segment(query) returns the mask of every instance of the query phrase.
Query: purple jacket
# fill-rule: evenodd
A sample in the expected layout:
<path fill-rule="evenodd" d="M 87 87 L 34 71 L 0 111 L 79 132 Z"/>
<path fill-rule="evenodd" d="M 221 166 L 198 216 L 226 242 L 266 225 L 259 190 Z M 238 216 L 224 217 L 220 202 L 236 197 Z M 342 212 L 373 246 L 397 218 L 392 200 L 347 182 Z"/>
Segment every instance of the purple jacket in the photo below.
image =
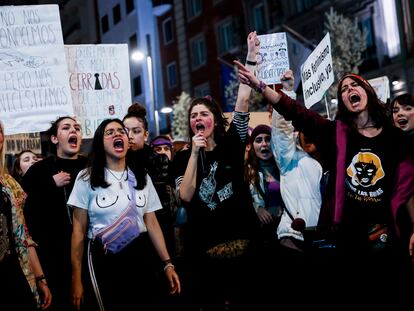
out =
<path fill-rule="evenodd" d="M 348 126 L 339 120 L 333 121 L 326 119 L 315 112 L 303 107 L 297 102 L 280 92 L 282 98 L 277 104 L 273 104 L 273 108 L 275 109 L 288 120 L 292 120 L 294 127 L 305 133 L 315 144 L 322 155 L 322 161 L 325 169 L 329 170 L 329 179 L 326 191 L 325 199 L 322 207 L 318 227 L 327 229 L 340 223 L 344 206 L 346 189 L 345 187 L 346 159 L 346 153 L 348 133 Z M 395 173 L 393 190 L 390 204 L 394 222 L 398 234 L 400 230 L 396 224 L 396 217 L 399 207 L 406 203 L 410 197 L 414 194 L 414 164 L 412 155 L 409 155 L 398 163 Z"/>

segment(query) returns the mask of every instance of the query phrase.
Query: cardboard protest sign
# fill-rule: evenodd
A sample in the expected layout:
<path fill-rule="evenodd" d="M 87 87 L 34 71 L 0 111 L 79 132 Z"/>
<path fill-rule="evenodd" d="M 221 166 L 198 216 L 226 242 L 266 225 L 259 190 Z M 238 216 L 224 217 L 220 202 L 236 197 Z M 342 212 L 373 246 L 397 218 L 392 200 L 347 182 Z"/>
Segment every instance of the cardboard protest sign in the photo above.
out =
<path fill-rule="evenodd" d="M 69 74 L 69 80 L 75 115 L 82 127 L 82 134 L 83 138 L 89 138 L 93 137 L 95 130 L 104 119 L 109 118 L 118 118 L 122 119 L 131 103 L 131 95 L 129 61 L 128 48 L 128 44 L 102 44 L 98 45 L 66 45 L 65 48 L 67 57 Z"/>
<path fill-rule="evenodd" d="M 321 100 L 324 94 L 332 84 L 334 81 L 333 66 L 332 62 L 331 45 L 329 33 L 328 32 L 319 44 L 309 56 L 301 68 L 301 76 L 304 100 L 305 102 L 305 106 L 308 108 Z"/>
<path fill-rule="evenodd" d="M 6 135 L 6 154 L 12 154 L 10 155 L 16 154 L 24 150 L 30 150 L 35 153 L 40 154 L 41 152 L 41 140 L 40 133 L 30 133 L 26 134 Z"/>
<path fill-rule="evenodd" d="M 368 80 L 368 81 L 374 89 L 375 90 L 378 97 L 382 102 L 386 103 L 387 101 L 390 97 L 390 89 L 389 80 L 387 76 L 384 76 L 380 77 Z"/>
<path fill-rule="evenodd" d="M 286 37 L 286 33 L 282 32 L 280 33 L 276 33 L 264 35 L 259 35 L 258 38 L 260 41 L 260 50 L 257 56 L 257 77 L 266 84 L 268 85 L 280 83 L 280 76 L 289 69 L 289 62 L 287 41 Z"/>
<path fill-rule="evenodd" d="M 48 130 L 50 123 L 60 116 L 73 115 L 73 110 L 69 87 L 66 61 L 65 57 L 58 5 L 35 5 L 33 6 L 0 6 L 0 109 L 1 119 L 4 123 L 6 134 L 33 133 Z"/>

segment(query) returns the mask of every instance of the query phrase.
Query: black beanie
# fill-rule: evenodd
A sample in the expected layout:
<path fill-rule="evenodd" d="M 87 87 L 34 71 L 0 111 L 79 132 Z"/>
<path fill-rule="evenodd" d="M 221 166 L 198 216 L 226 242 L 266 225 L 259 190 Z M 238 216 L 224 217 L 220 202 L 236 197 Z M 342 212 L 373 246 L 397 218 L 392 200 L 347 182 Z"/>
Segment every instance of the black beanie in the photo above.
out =
<path fill-rule="evenodd" d="M 271 128 L 269 125 L 261 124 L 259 125 L 257 125 L 253 130 L 250 137 L 250 143 L 253 143 L 256 137 L 260 134 L 266 134 L 271 135 Z"/>

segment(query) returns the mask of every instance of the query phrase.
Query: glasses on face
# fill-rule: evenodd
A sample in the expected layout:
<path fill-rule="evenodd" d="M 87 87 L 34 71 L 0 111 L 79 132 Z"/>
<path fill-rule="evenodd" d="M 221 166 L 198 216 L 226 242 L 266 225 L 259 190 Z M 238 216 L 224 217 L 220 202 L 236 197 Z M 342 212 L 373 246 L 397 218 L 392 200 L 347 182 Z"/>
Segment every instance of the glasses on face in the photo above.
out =
<path fill-rule="evenodd" d="M 116 134 L 125 135 L 129 134 L 128 133 L 127 129 L 123 128 L 118 128 L 116 129 L 109 129 L 104 132 L 104 136 L 107 137 L 111 137 L 115 135 Z"/>

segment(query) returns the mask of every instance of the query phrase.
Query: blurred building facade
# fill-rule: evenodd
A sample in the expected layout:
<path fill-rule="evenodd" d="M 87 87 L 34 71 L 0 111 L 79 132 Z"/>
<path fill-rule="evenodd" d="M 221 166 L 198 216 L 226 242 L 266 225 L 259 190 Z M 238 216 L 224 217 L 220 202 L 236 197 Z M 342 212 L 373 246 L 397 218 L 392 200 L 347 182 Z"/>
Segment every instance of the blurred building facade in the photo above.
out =
<path fill-rule="evenodd" d="M 100 43 L 99 23 L 97 19 L 97 4 L 96 0 L 90 0 L 86 1 L 82 0 L 2 0 L 0 5 L 31 5 L 54 4 L 59 5 L 60 16 L 64 41 L 65 44 L 93 44 Z"/>
<path fill-rule="evenodd" d="M 226 79 L 223 75 L 223 63 L 230 63 L 235 59 L 244 60 L 246 49 L 245 39 L 249 31 L 256 30 L 260 34 L 286 31 L 285 25 L 316 46 L 324 35 L 325 13 L 332 7 L 339 13 L 352 19 L 356 18 L 360 27 L 368 30 L 367 45 L 363 63 L 360 67 L 360 74 L 369 79 L 385 75 L 390 79 L 391 98 L 403 92 L 414 92 L 414 2 L 409 0 L 365 0 L 361 1 L 343 0 L 246 0 L 239 1 L 224 0 L 173 0 L 174 9 L 166 15 L 158 18 L 159 38 L 172 37 L 172 39 L 160 41 L 161 68 L 164 81 L 165 103 L 172 103 L 183 90 L 193 96 L 202 96 L 209 94 L 223 102 L 223 84 Z"/>
<path fill-rule="evenodd" d="M 389 78 L 392 97 L 404 92 L 414 93 L 414 2 L 409 0 L 238 0 L 74 0 L 2 0 L 3 5 L 13 5 L 55 3 L 59 4 L 65 44 L 128 43 L 130 54 L 137 49 L 145 53 L 151 52 L 154 82 L 154 96 L 150 92 L 150 81 L 147 62 L 137 62 L 130 60 L 130 71 L 133 101 L 137 101 L 146 105 L 152 133 L 154 129 L 154 111 L 173 104 L 183 90 L 193 97 L 209 95 L 225 104 L 224 88 L 232 71 L 232 62 L 235 58 L 244 61 L 246 50 L 246 37 L 249 31 L 257 30 L 258 35 L 290 30 L 299 35 L 299 40 L 308 47 L 317 45 L 324 35 L 325 14 L 332 7 L 339 13 L 352 19 L 356 18 L 360 27 L 368 31 L 367 46 L 360 72 L 365 78 L 369 79 L 385 75 Z M 162 133 L 168 124 L 164 115 L 160 114 L 160 128 Z M 290 57 L 297 50 L 289 48 Z M 300 64 L 294 64 L 294 70 L 298 71 Z"/>

